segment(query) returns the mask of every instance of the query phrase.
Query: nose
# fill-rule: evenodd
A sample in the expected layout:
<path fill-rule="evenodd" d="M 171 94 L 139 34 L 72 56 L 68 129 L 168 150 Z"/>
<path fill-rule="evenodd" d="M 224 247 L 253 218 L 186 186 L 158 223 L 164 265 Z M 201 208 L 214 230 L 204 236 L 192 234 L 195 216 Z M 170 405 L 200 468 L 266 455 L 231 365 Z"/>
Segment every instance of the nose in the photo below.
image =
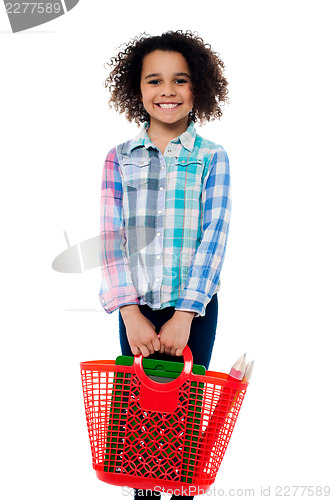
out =
<path fill-rule="evenodd" d="M 167 96 L 165 97 L 171 96 L 176 94 L 176 92 L 172 84 L 168 83 L 165 83 L 161 89 L 161 93 L 160 91 L 161 96 Z"/>

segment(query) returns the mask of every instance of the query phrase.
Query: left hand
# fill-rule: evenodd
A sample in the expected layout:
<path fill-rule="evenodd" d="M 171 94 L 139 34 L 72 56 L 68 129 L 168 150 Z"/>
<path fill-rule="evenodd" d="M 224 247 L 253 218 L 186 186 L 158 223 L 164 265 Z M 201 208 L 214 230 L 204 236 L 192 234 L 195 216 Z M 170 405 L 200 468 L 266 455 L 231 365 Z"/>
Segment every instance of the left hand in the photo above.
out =
<path fill-rule="evenodd" d="M 159 352 L 168 354 L 174 356 L 181 356 L 184 348 L 187 345 L 190 334 L 191 327 L 191 323 L 195 313 L 184 311 L 175 311 L 173 317 L 164 324 L 159 332 L 160 348 Z"/>

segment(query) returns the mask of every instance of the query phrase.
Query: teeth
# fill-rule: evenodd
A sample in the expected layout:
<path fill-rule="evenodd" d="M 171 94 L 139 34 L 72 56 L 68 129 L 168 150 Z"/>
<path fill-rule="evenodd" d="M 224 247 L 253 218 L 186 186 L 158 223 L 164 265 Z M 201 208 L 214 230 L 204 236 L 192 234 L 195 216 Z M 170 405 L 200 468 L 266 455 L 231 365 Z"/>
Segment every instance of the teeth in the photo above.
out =
<path fill-rule="evenodd" d="M 160 107 L 164 109 L 170 109 L 175 107 L 179 105 L 177 104 L 159 104 Z"/>

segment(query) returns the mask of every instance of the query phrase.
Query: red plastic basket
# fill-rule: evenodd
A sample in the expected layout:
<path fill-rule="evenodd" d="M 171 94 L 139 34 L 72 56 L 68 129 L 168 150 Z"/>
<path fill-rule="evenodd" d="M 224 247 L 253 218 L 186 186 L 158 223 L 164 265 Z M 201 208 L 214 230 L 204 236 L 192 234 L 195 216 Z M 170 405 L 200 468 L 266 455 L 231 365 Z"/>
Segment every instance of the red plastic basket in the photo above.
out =
<path fill-rule="evenodd" d="M 227 380 L 228 374 L 209 371 L 204 375 L 192 374 L 193 359 L 190 349 L 187 345 L 183 352 L 184 363 L 183 370 L 180 376 L 168 383 L 161 383 L 151 380 L 143 370 L 142 356 L 135 356 L 133 366 L 116 365 L 114 360 L 81 362 L 81 371 L 85 410 L 92 455 L 92 463 L 98 478 L 103 481 L 115 485 L 192 495 L 202 494 L 213 484 L 230 439 L 248 384 Z"/>

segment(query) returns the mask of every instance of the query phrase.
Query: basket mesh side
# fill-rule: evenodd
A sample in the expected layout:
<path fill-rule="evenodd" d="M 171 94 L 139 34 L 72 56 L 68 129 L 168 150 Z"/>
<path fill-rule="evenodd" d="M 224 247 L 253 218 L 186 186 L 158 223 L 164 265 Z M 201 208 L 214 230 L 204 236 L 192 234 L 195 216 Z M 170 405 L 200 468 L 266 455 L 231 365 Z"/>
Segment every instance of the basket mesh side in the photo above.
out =
<path fill-rule="evenodd" d="M 225 381 L 225 385 L 210 384 L 206 382 L 204 393 L 204 405 L 200 441 L 198 449 L 198 457 L 195 472 L 195 476 L 200 485 L 210 485 L 214 482 L 231 437 L 242 403 L 246 390 L 241 390 L 229 387 Z"/>
<path fill-rule="evenodd" d="M 154 478 L 178 481 L 186 481 L 188 476 L 193 476 L 194 464 L 197 448 L 199 431 L 200 415 L 197 403 L 203 404 L 199 398 L 197 383 L 187 381 L 180 389 L 178 406 L 173 413 L 167 413 L 148 411 L 141 408 L 139 403 L 140 389 L 140 382 L 136 375 L 131 375 L 131 388 L 122 389 L 126 386 L 117 385 L 118 399 L 122 401 L 122 410 L 116 406 L 120 403 L 111 404 L 110 418 L 105 457 L 104 472 L 118 472 L 134 476 Z M 188 391 L 192 397 L 188 399 Z"/>
<path fill-rule="evenodd" d="M 81 370 L 85 409 L 94 469 L 126 476 L 133 476 L 175 481 L 190 484 L 211 485 L 214 481 L 230 439 L 246 391 L 231 387 L 225 382 L 220 385 L 188 379 L 179 389 L 179 405 L 173 413 L 147 411 L 141 408 L 139 402 L 140 382 L 136 374 L 96 370 Z"/>
<path fill-rule="evenodd" d="M 81 370 L 83 393 L 86 417 L 92 456 L 92 464 L 95 469 L 104 463 L 104 454 L 107 430 L 109 421 L 110 405 L 111 396 L 113 392 L 114 384 L 114 373 L 110 372 L 102 372 L 90 370 Z"/>

